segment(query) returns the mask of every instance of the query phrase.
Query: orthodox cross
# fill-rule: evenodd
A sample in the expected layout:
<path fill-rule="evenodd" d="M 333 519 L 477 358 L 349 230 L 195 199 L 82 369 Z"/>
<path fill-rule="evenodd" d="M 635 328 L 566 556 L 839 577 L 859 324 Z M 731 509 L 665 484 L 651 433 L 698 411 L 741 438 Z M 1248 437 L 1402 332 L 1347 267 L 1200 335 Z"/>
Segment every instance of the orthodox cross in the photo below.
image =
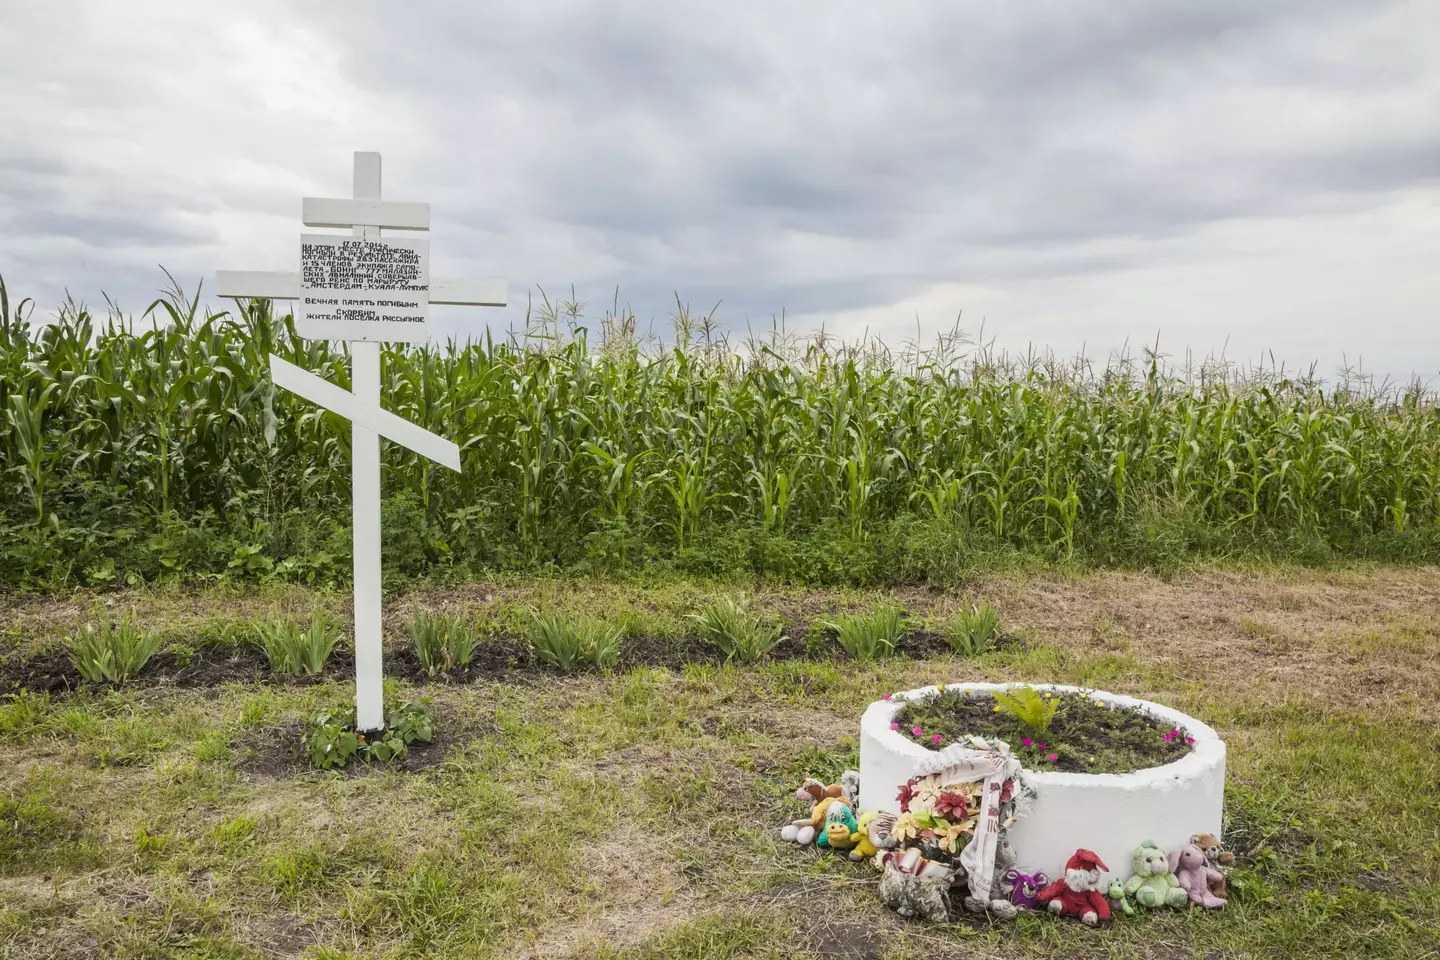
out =
<path fill-rule="evenodd" d="M 221 297 L 296 300 L 296 332 L 308 339 L 348 340 L 353 365 L 349 392 L 273 354 L 269 357 L 272 382 L 351 420 L 356 728 L 365 733 L 384 726 L 381 612 L 380 461 L 379 437 L 383 436 L 458 472 L 461 465 L 456 444 L 382 409 L 380 402 L 380 342 L 422 342 L 427 339 L 429 303 L 505 306 L 507 281 L 430 279 L 428 239 L 381 240 L 381 228 L 428 232 L 429 204 L 381 200 L 381 156 L 375 152 L 354 153 L 353 199 L 302 198 L 302 221 L 306 227 L 351 228 L 351 234 L 302 234 L 300 272 L 219 271 L 216 286 Z"/>

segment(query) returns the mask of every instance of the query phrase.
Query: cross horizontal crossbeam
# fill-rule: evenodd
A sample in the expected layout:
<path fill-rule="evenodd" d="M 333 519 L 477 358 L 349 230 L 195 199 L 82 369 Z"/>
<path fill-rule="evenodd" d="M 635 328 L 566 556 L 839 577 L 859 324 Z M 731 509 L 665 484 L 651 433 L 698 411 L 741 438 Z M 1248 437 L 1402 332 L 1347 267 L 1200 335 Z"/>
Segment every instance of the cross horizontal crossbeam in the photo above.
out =
<path fill-rule="evenodd" d="M 356 395 L 273 354 L 269 357 L 272 381 L 276 384 L 422 455 L 456 471 L 461 470 L 458 445 L 373 404 L 365 403 Z"/>
<path fill-rule="evenodd" d="M 294 300 L 300 297 L 300 273 L 281 271 L 217 271 L 217 295 L 223 298 Z M 504 280 L 472 280 L 431 278 L 429 302 L 433 304 L 454 304 L 496 306 L 505 306 L 508 301 L 508 283 Z"/>
<path fill-rule="evenodd" d="M 359 225 L 414 230 L 429 230 L 430 211 L 428 203 L 339 198 L 324 198 L 304 197 L 302 201 L 302 221 L 306 226 L 347 228 Z"/>

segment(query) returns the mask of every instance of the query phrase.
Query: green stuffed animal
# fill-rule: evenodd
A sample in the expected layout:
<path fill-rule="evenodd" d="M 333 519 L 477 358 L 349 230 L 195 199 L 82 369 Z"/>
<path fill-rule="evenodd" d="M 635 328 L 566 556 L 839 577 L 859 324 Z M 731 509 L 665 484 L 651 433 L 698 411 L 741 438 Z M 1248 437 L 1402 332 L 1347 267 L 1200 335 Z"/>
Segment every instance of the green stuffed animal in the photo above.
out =
<path fill-rule="evenodd" d="M 1126 894 L 1124 883 L 1117 878 L 1113 878 L 1108 884 L 1107 895 L 1111 909 L 1112 917 L 1120 915 L 1133 916 L 1135 912 L 1134 908 Z"/>
<path fill-rule="evenodd" d="M 1133 875 L 1124 888 L 1124 892 L 1133 898 L 1139 905 L 1154 909 L 1165 907 L 1182 907 L 1188 903 L 1188 894 L 1179 884 L 1178 878 L 1170 869 L 1166 854 L 1153 841 L 1147 841 L 1135 850 L 1133 857 Z"/>
<path fill-rule="evenodd" d="M 823 849 L 834 849 L 840 851 L 848 851 L 859 841 L 859 827 L 850 804 L 843 799 L 837 798 L 825 811 L 823 824 L 816 837 L 816 845 Z"/>

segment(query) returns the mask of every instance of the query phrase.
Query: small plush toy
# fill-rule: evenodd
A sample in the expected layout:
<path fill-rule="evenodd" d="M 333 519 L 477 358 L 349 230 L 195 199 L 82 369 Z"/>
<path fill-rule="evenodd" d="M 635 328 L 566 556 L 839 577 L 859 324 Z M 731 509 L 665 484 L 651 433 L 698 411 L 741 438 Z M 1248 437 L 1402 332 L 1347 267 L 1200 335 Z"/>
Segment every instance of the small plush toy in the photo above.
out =
<path fill-rule="evenodd" d="M 1228 885 L 1224 868 L 1234 864 L 1235 858 L 1232 853 L 1223 849 L 1220 840 L 1212 834 L 1203 833 L 1190 836 L 1190 843 L 1200 848 L 1210 866 L 1220 874 L 1220 879 L 1210 881 L 1209 888 L 1212 895 L 1223 899 L 1227 897 Z"/>
<path fill-rule="evenodd" d="M 1014 869 L 1009 869 L 1003 876 L 1004 882 L 1011 887 L 1010 900 L 1019 909 L 1037 909 L 1040 905 L 1039 893 L 1050 885 L 1050 879 L 1043 871 L 1032 875 L 1020 873 Z"/>
<path fill-rule="evenodd" d="M 1125 884 L 1117 878 L 1112 878 L 1109 883 L 1107 890 L 1107 896 L 1113 916 L 1122 913 L 1126 916 L 1133 916 L 1135 912 L 1134 908 L 1126 895 Z"/>
<path fill-rule="evenodd" d="M 985 914 L 998 919 L 1007 920 L 1014 919 L 1020 908 L 1013 900 L 1015 880 L 1022 876 L 1014 868 L 1017 860 L 1014 849 L 1003 835 L 998 839 L 994 857 L 993 882 L 989 891 L 989 899 L 985 900 L 975 896 L 972 886 L 969 894 L 963 898 L 963 905 L 967 911 L 978 914 Z M 1038 892 L 1038 886 L 1031 892 Z"/>
<path fill-rule="evenodd" d="M 866 828 L 867 836 L 871 845 L 881 852 L 892 849 L 898 845 L 898 840 L 892 835 L 897 819 L 895 814 L 888 812 L 874 813 Z M 883 868 L 883 864 L 879 860 L 879 852 L 875 856 L 876 869 Z"/>
<path fill-rule="evenodd" d="M 845 803 L 846 786 L 839 784 L 825 785 L 816 779 L 808 777 L 794 793 L 796 799 L 811 804 L 809 816 L 792 821 L 781 829 L 781 841 L 805 846 L 816 840 L 819 832 L 825 823 L 825 812 L 832 803 L 838 800 Z M 858 787 L 858 773 L 855 781 Z"/>
<path fill-rule="evenodd" d="M 857 819 L 858 832 L 856 842 L 849 852 L 849 856 L 852 861 L 860 861 L 872 858 L 878 853 L 880 849 L 871 832 L 871 826 L 880 815 L 877 811 L 869 811 L 861 814 Z"/>
<path fill-rule="evenodd" d="M 1228 900 L 1214 896 L 1210 891 L 1210 882 L 1223 876 L 1218 870 L 1210 867 L 1199 847 L 1194 844 L 1187 844 L 1170 852 L 1168 862 L 1178 881 L 1179 885 L 1187 894 L 1190 902 L 1212 909 L 1224 908 Z"/>
<path fill-rule="evenodd" d="M 880 881 L 879 894 L 882 902 L 903 917 L 924 919 L 934 922 L 945 922 L 950 920 L 948 894 L 955 872 L 951 867 L 923 859 L 915 848 L 904 851 L 891 851 L 884 854 L 884 872 Z"/>
<path fill-rule="evenodd" d="M 833 798 L 826 808 L 823 826 L 817 833 L 816 842 L 817 847 L 848 851 L 858 843 L 860 835 L 857 821 L 848 802 L 839 798 Z"/>
<path fill-rule="evenodd" d="M 1064 878 L 1056 881 L 1043 889 L 1038 896 L 1039 902 L 1046 903 L 1050 913 L 1074 916 L 1087 925 L 1095 925 L 1102 920 L 1109 920 L 1111 916 L 1110 907 L 1102 891 L 1101 872 L 1109 869 L 1093 851 L 1081 848 L 1067 862 Z"/>
<path fill-rule="evenodd" d="M 796 799 L 803 801 L 808 800 L 812 805 L 817 804 L 828 798 L 841 797 L 845 795 L 845 787 L 841 784 L 824 785 L 820 780 L 813 778 L 806 778 L 795 792 Z"/>
<path fill-rule="evenodd" d="M 1134 851 L 1132 862 L 1133 874 L 1123 891 L 1134 899 L 1136 903 L 1147 908 L 1180 907 L 1186 905 L 1189 896 L 1180 887 L 1177 879 L 1171 871 L 1167 857 L 1163 850 L 1152 841 L 1146 841 Z"/>

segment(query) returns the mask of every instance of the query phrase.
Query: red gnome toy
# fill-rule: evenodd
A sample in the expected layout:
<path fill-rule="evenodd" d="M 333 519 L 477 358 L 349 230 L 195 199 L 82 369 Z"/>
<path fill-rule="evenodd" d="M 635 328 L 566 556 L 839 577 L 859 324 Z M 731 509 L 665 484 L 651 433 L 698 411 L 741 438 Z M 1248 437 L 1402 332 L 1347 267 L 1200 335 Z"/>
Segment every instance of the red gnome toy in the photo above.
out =
<path fill-rule="evenodd" d="M 1100 871 L 1108 871 L 1108 867 L 1091 850 L 1079 849 L 1067 862 L 1064 878 L 1056 881 L 1042 890 L 1038 896 L 1038 901 L 1048 904 L 1049 912 L 1074 916 L 1087 925 L 1094 925 L 1101 920 L 1109 920 L 1111 916 L 1109 904 L 1101 890 Z"/>

